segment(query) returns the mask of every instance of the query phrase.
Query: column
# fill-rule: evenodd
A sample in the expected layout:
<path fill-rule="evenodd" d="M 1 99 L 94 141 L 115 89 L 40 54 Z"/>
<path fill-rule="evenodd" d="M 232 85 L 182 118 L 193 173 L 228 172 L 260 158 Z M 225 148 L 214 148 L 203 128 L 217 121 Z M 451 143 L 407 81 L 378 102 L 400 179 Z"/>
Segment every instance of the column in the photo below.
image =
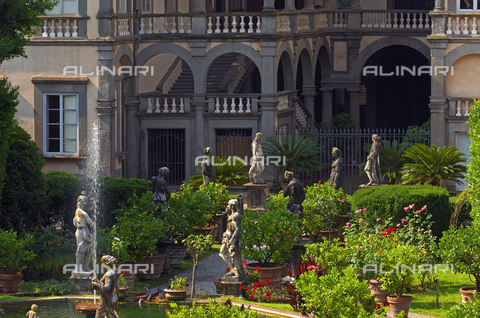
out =
<path fill-rule="evenodd" d="M 141 178 L 140 165 L 142 161 L 141 154 L 140 129 L 139 119 L 138 119 L 137 115 L 139 111 L 140 101 L 137 96 L 125 96 L 124 101 L 126 112 L 126 130 L 125 135 L 126 141 L 126 178 Z"/>
<path fill-rule="evenodd" d="M 434 11 L 443 11 L 445 10 L 444 5 L 444 0 L 435 0 L 435 4 Z"/>
<path fill-rule="evenodd" d="M 265 98 L 265 100 L 261 99 L 264 101 L 260 101 L 259 104 L 261 107 L 261 113 L 259 126 L 257 131 L 262 133 L 263 137 L 262 143 L 265 143 L 266 138 L 270 136 L 276 137 L 277 121 L 277 114 L 276 109 L 277 105 L 277 101 L 273 100 L 269 98 Z M 275 170 L 271 167 L 266 167 L 261 177 L 267 182 L 274 182 L 274 172 Z"/>
<path fill-rule="evenodd" d="M 296 10 L 294 2 L 294 0 L 285 0 L 285 5 L 283 10 L 281 11 L 286 12 L 291 12 Z"/>
<path fill-rule="evenodd" d="M 315 114 L 314 116 L 315 111 L 314 106 L 314 98 L 316 94 L 315 89 L 316 91 L 316 86 L 303 86 L 304 105 L 310 114 L 308 118 L 308 125 L 314 125 L 315 119 Z"/>
<path fill-rule="evenodd" d="M 431 144 L 441 147 L 447 144 L 447 136 L 449 133 L 446 128 L 446 120 L 445 118 L 447 106 L 445 95 L 445 85 L 446 77 L 441 74 L 437 74 L 437 72 L 433 72 L 431 83 L 431 94 L 429 108 L 430 106 L 431 118 Z M 431 50 L 431 65 L 433 69 L 446 65 L 444 61 L 445 51 L 447 44 L 445 40 L 430 40 Z"/>
<path fill-rule="evenodd" d="M 275 4 L 274 6 L 275 0 L 264 0 L 264 4 L 263 8 L 262 13 L 275 12 Z"/>
<path fill-rule="evenodd" d="M 348 89 L 349 93 L 350 101 L 350 113 L 355 123 L 355 128 L 360 128 L 360 114 L 359 95 L 360 89 L 358 88 L 354 88 L 352 89 Z"/>
<path fill-rule="evenodd" d="M 314 9 L 314 0 L 304 0 L 304 9 L 303 7 L 302 11 L 313 11 Z"/>
<path fill-rule="evenodd" d="M 192 139 L 192 158 L 203 155 L 203 149 L 208 146 L 215 147 L 212 145 L 207 145 L 206 138 L 207 133 L 206 132 L 204 117 L 205 110 L 207 106 L 204 96 L 200 96 L 196 95 L 191 102 L 194 105 L 195 111 L 194 119 L 195 127 L 192 131 L 194 135 Z M 195 167 L 194 160 L 192 160 L 190 166 L 190 171 L 194 171 Z"/>
<path fill-rule="evenodd" d="M 194 12 L 192 13 L 196 13 L 196 14 L 192 16 L 192 34 L 202 34 L 200 35 L 206 34 L 207 26 L 206 8 L 206 0 L 194 0 Z"/>
<path fill-rule="evenodd" d="M 113 18 L 115 15 L 113 8 L 113 1 L 99 1 L 99 9 L 97 14 L 98 24 L 98 33 L 100 38 L 112 38 L 115 36 L 115 32 L 114 28 L 115 24 Z"/>
<path fill-rule="evenodd" d="M 322 121 L 329 123 L 332 118 L 332 107 L 333 102 L 332 98 L 333 94 L 333 89 L 329 88 L 321 88 L 320 90 L 322 93 Z"/>
<path fill-rule="evenodd" d="M 108 176 L 112 175 L 114 160 L 114 133 L 113 135 L 114 123 L 113 119 L 115 108 L 115 102 L 114 95 L 115 83 L 113 75 L 107 71 L 99 73 L 98 78 L 98 92 L 97 107 L 96 107 L 99 118 L 100 150 L 101 170 Z M 114 54 L 113 46 L 109 45 L 97 45 L 98 61 L 98 65 L 101 71 L 103 66 L 108 69 L 112 69 Z"/>

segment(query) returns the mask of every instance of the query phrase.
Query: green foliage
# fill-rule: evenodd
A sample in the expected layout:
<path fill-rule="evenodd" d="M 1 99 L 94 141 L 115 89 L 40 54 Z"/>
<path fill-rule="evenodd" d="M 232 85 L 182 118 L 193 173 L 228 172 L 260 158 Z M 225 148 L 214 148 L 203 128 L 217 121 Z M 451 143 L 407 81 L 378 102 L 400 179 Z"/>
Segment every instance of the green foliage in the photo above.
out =
<path fill-rule="evenodd" d="M 68 279 L 66 280 L 60 280 L 53 279 L 40 282 L 22 282 L 20 285 L 20 292 L 33 292 L 43 296 L 57 296 L 70 294 L 72 291 L 72 281 Z"/>
<path fill-rule="evenodd" d="M 346 196 L 341 189 L 335 190 L 329 182 L 328 182 L 323 184 L 315 184 L 307 188 L 304 203 L 303 201 L 304 212 L 304 216 L 302 220 L 302 230 L 315 241 L 319 238 L 320 231 L 325 230 L 335 229 L 338 221 L 338 216 L 342 215 L 347 213 L 347 205 L 344 203 Z"/>
<path fill-rule="evenodd" d="M 193 192 L 193 186 L 184 182 L 177 193 L 172 193 L 167 205 L 167 207 L 163 212 L 163 217 L 169 227 L 168 232 L 170 237 L 175 237 L 178 235 L 187 237 L 186 236 L 195 233 L 194 226 L 199 227 L 204 227 L 210 219 L 212 215 L 204 212 L 211 210 L 212 207 L 209 196 L 205 191 L 201 192 Z"/>
<path fill-rule="evenodd" d="M 451 211 L 448 192 L 444 188 L 438 187 L 415 185 L 417 186 L 394 185 L 389 186 L 379 186 L 370 188 L 360 189 L 353 194 L 352 199 L 352 211 L 366 208 L 369 212 L 362 218 L 371 224 L 375 224 L 375 220 L 379 217 L 385 220 L 392 218 L 392 223 L 396 224 L 400 222 L 402 218 L 405 218 L 407 213 L 403 208 L 413 204 L 418 208 L 426 205 L 433 216 L 433 222 L 432 229 L 435 236 L 440 237 L 443 231 L 447 230 L 449 226 Z"/>
<path fill-rule="evenodd" d="M 267 156 L 278 156 L 283 158 L 282 163 L 285 161 L 285 165 L 279 166 L 279 172 L 283 174 L 285 170 L 291 171 L 296 173 L 305 172 L 309 172 L 312 170 L 321 171 L 322 167 L 319 163 L 319 156 L 320 150 L 317 144 L 313 141 L 307 138 L 300 136 L 295 139 L 295 135 L 291 134 L 283 135 L 282 133 L 280 141 L 271 136 L 266 138 L 266 142 L 264 148 L 264 154 Z"/>
<path fill-rule="evenodd" d="M 54 1 L 44 0 L 4 0 L 1 4 L 1 9 L 2 13 L 0 21 L 0 65 L 4 61 L 19 56 L 26 57 L 24 47 L 29 42 L 29 37 L 37 32 L 36 27 L 40 26 L 42 22 L 39 16 L 44 15 L 46 11 L 51 10 L 54 5 Z"/>
<path fill-rule="evenodd" d="M 320 243 L 314 243 L 306 245 L 306 251 L 303 257 L 304 260 L 308 260 L 308 258 L 313 256 L 316 263 L 321 264 L 329 273 L 333 268 L 337 268 L 339 270 L 346 268 L 350 261 L 350 256 L 347 249 L 343 246 L 338 243 L 339 239 L 336 239 L 332 242 L 325 239 Z"/>
<path fill-rule="evenodd" d="M 189 251 L 192 256 L 193 264 L 192 278 L 191 297 L 193 298 L 195 294 L 195 278 L 196 266 L 200 261 L 201 255 L 211 249 L 212 243 L 212 236 L 210 235 L 205 236 L 200 234 L 198 235 L 191 234 L 187 238 L 182 241 L 187 247 Z"/>
<path fill-rule="evenodd" d="M 75 213 L 76 200 L 82 189 L 82 180 L 73 174 L 63 171 L 49 171 L 44 174 L 45 178 L 47 202 L 47 209 L 51 217 L 55 218 L 57 220 L 63 221 L 64 224 L 68 224 L 68 228 L 72 231 L 76 229 L 71 221 L 74 217 Z"/>
<path fill-rule="evenodd" d="M 469 109 L 470 114 L 467 122 L 471 144 L 470 145 L 471 161 L 467 168 L 468 174 L 467 180 L 471 195 L 472 215 L 471 215 L 475 222 L 480 223 L 480 100 L 476 99 L 473 104 Z"/>
<path fill-rule="evenodd" d="M 435 145 L 431 148 L 423 144 L 415 144 L 404 151 L 403 157 L 407 159 L 407 161 L 402 168 L 402 176 L 403 184 L 409 184 L 414 183 L 438 186 L 451 181 L 458 183 L 465 177 L 464 173 L 466 170 L 464 155 L 463 153 L 458 152 L 458 148 L 448 145 L 440 148 Z"/>
<path fill-rule="evenodd" d="M 241 171 L 245 166 L 243 159 L 235 156 L 228 158 L 224 156 L 220 157 L 216 156 L 213 161 L 215 163 L 214 170 L 215 168 L 216 183 L 220 183 L 226 186 L 232 186 L 244 184 L 249 182 L 248 173 Z M 189 183 L 194 186 L 198 186 L 203 184 L 203 174 L 201 173 L 192 176 L 189 180 Z M 201 169 L 201 165 L 198 165 L 197 168 Z M 248 165 L 248 162 L 245 164 Z"/>
<path fill-rule="evenodd" d="M 18 87 L 12 87 L 11 83 L 4 79 L 0 81 L 0 201 L 1 203 L 2 193 L 6 172 L 6 161 L 10 136 L 13 128 L 15 124 L 14 117 L 18 103 Z"/>
<path fill-rule="evenodd" d="M 26 268 L 25 263 L 33 259 L 36 255 L 31 249 L 33 242 L 33 234 L 27 234 L 22 238 L 18 237 L 16 231 L 12 230 L 0 230 L 0 268 L 5 269 L 12 269 L 19 273 Z"/>
<path fill-rule="evenodd" d="M 193 302 L 192 306 L 177 306 L 176 304 L 172 304 L 172 312 L 168 314 L 170 318 L 196 318 L 200 317 L 229 318 L 253 318 L 258 317 L 257 313 L 249 308 L 241 308 L 236 306 L 228 305 L 210 300 L 207 306 L 196 305 L 196 302 Z"/>
<path fill-rule="evenodd" d="M 321 122 L 321 128 L 328 129 L 341 129 L 350 130 L 355 129 L 355 123 L 351 115 L 346 113 L 340 113 L 331 119 L 329 123 L 325 122 Z"/>
<path fill-rule="evenodd" d="M 465 188 L 458 196 L 449 198 L 453 208 L 453 213 L 451 217 L 451 224 L 456 228 L 462 225 L 465 226 L 470 226 L 472 219 L 471 213 L 472 211 L 472 201 L 471 192 L 470 188 Z"/>
<path fill-rule="evenodd" d="M 400 171 L 405 162 L 405 160 L 402 155 L 406 148 L 408 148 L 411 144 L 408 142 L 403 142 L 398 144 L 397 140 L 390 141 L 386 140 L 382 140 L 382 144 L 383 148 L 380 154 L 380 163 L 382 175 L 386 178 L 388 184 L 396 184 L 398 179 L 400 178 Z"/>
<path fill-rule="evenodd" d="M 219 183 L 210 183 L 206 185 L 201 185 L 198 190 L 195 194 L 197 196 L 202 195 L 206 195 L 208 198 L 208 205 L 204 213 L 209 220 L 210 223 L 213 222 L 215 215 L 225 210 L 228 203 L 229 197 L 229 193 L 226 185 Z"/>
<path fill-rule="evenodd" d="M 127 204 L 121 204 L 121 207 L 117 213 L 117 224 L 112 229 L 110 233 L 112 240 L 112 250 L 119 263 L 134 262 L 140 262 L 144 256 L 156 254 L 156 246 L 158 242 L 166 239 L 166 226 L 162 220 L 156 215 L 156 209 L 152 202 L 152 192 L 148 192 L 139 197 L 135 194 L 128 200 Z"/>
<path fill-rule="evenodd" d="M 311 270 L 301 275 L 294 284 L 305 302 L 305 307 L 310 313 L 315 312 L 315 317 L 343 317 L 347 318 L 370 317 L 375 317 L 374 313 L 374 300 L 365 281 L 359 281 L 353 268 L 350 266 L 343 270 L 340 270 L 334 267 L 327 275 L 322 276 L 318 276 L 315 270 Z"/>
<path fill-rule="evenodd" d="M 478 295 L 475 293 L 473 293 L 474 301 L 470 301 L 451 307 L 447 314 L 447 318 L 479 318 L 480 316 L 480 302 L 478 299 Z"/>
<path fill-rule="evenodd" d="M 427 136 L 430 132 L 431 124 L 431 119 L 430 119 L 418 127 L 418 125 L 412 125 L 408 126 L 407 131 L 405 135 L 404 141 L 412 144 L 419 143 L 425 144 L 429 144 L 429 137 Z"/>
<path fill-rule="evenodd" d="M 272 208 L 269 201 L 266 213 L 262 214 L 247 209 L 242 219 L 241 231 L 242 229 L 242 250 L 244 258 L 253 260 L 259 262 L 263 265 L 272 262 L 281 265 L 291 257 L 291 251 L 296 239 L 301 235 L 301 230 L 297 216 L 284 208 Z"/>
<path fill-rule="evenodd" d="M 29 134 L 22 128 L 16 124 L 11 133 L 6 163 L 6 172 L 5 183 L 2 195 L 1 204 L 2 210 L 1 214 L 2 218 L 2 222 L 1 227 L 5 229 L 14 229 L 21 233 L 33 230 L 38 225 L 46 224 L 48 217 L 46 207 L 45 184 L 44 176 L 41 170 L 45 161 L 40 154 L 40 150 Z"/>
<path fill-rule="evenodd" d="M 477 290 L 480 290 L 480 256 L 478 252 L 480 248 L 480 242 L 478 238 L 480 237 L 480 229 L 478 225 L 474 225 L 470 227 L 462 227 L 458 229 L 451 228 L 448 232 L 446 232 L 440 240 L 439 247 L 439 254 L 442 259 L 447 262 L 454 265 L 455 271 L 469 274 L 474 277 Z"/>
<path fill-rule="evenodd" d="M 188 286 L 187 279 L 186 277 L 179 277 L 175 276 L 171 281 L 169 287 L 169 289 L 174 290 L 186 290 L 187 286 Z"/>

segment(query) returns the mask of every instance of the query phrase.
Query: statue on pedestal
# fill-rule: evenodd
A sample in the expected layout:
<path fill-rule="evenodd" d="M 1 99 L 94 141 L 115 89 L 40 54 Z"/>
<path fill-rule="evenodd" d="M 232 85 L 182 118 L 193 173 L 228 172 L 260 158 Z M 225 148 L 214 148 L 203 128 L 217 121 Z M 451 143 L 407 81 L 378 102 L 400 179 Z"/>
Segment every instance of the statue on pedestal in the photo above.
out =
<path fill-rule="evenodd" d="M 73 221 L 73 223 L 77 229 L 75 233 L 77 247 L 76 254 L 76 268 L 75 272 L 90 272 L 91 270 L 88 266 L 93 254 L 93 235 L 91 234 L 95 232 L 95 225 L 91 219 L 87 212 L 84 211 L 88 199 L 83 190 L 82 193 L 77 199 L 77 207 Z"/>
<path fill-rule="evenodd" d="M 38 305 L 34 304 L 31 307 L 31 309 L 26 315 L 27 318 L 37 318 L 37 314 L 36 313 L 38 310 Z M 0 317 L 4 317 L 2 316 L 0 316 Z"/>
<path fill-rule="evenodd" d="M 265 184 L 266 182 L 260 178 L 264 170 L 264 159 L 261 145 L 262 135 L 259 131 L 256 135 L 254 140 L 251 145 L 252 149 L 252 163 L 251 167 L 249 171 L 249 179 L 251 183 L 256 184 Z"/>
<path fill-rule="evenodd" d="M 204 156 L 201 165 L 203 177 L 203 181 L 204 185 L 206 185 L 210 183 L 210 182 L 215 183 L 216 179 L 215 170 L 214 166 L 210 159 L 211 155 L 212 155 L 212 151 L 210 147 L 206 147 L 204 150 Z"/>
<path fill-rule="evenodd" d="M 117 261 L 114 257 L 109 255 L 104 255 L 101 260 L 101 263 L 109 267 L 108 271 L 104 275 L 100 280 L 93 278 L 91 282 L 93 289 L 98 290 L 100 295 L 100 299 L 95 318 L 118 318 L 118 313 L 119 309 L 118 302 L 118 288 L 119 274 L 116 269 L 115 265 Z"/>
<path fill-rule="evenodd" d="M 231 199 L 228 203 L 226 210 L 228 216 L 226 230 L 223 235 L 221 248 L 220 249 L 219 255 L 225 262 L 230 269 L 230 271 L 226 274 L 222 280 L 224 282 L 243 282 L 246 278 L 246 277 L 242 262 L 241 249 L 241 242 L 242 238 L 241 233 L 241 214 L 239 208 L 239 203 L 237 199 Z"/>
<path fill-rule="evenodd" d="M 155 205 L 165 205 L 168 201 L 171 195 L 168 186 L 167 181 L 166 183 L 165 178 L 169 173 L 169 167 L 160 167 L 159 170 L 159 175 L 152 177 L 153 197 L 153 201 Z"/>
<path fill-rule="evenodd" d="M 286 207 L 286 209 L 297 215 L 301 218 L 303 218 L 303 208 L 302 204 L 305 199 L 305 192 L 303 186 L 299 180 L 295 178 L 293 172 L 289 171 L 285 171 L 284 178 L 289 182 L 287 186 L 283 192 L 284 197 L 289 196 L 289 202 Z"/>
<path fill-rule="evenodd" d="M 371 146 L 370 152 L 367 157 L 367 161 L 366 165 L 364 169 L 369 179 L 369 183 L 366 184 L 366 186 L 373 186 L 380 185 L 382 182 L 381 170 L 380 165 L 380 154 L 382 150 L 382 145 L 380 141 L 380 137 L 378 135 L 374 134 L 372 137 L 373 144 Z"/>
<path fill-rule="evenodd" d="M 344 179 L 343 170 L 343 160 L 341 151 L 336 147 L 332 147 L 332 155 L 334 159 L 334 160 L 331 166 L 331 172 L 330 177 L 327 182 L 331 182 L 334 189 L 337 190 L 342 187 Z"/>

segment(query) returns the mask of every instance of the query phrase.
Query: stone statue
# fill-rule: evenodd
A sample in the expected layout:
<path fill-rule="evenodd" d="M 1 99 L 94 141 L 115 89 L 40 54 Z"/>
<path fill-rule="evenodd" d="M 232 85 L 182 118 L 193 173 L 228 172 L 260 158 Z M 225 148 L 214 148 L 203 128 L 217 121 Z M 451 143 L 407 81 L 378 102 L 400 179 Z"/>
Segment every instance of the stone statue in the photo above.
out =
<path fill-rule="evenodd" d="M 382 179 L 380 165 L 380 154 L 382 150 L 382 145 L 380 141 L 380 137 L 378 135 L 374 134 L 372 137 L 373 144 L 371 146 L 370 152 L 367 157 L 367 161 L 366 165 L 364 169 L 369 179 L 369 183 L 365 186 L 373 186 L 382 184 Z"/>
<path fill-rule="evenodd" d="M 38 305 L 34 304 L 31 306 L 31 310 L 28 312 L 27 312 L 26 316 L 29 318 L 37 318 L 37 314 L 36 313 L 38 310 Z M 1 317 L 2 317 L 4 316 L 0 316 Z"/>
<path fill-rule="evenodd" d="M 75 272 L 88 272 L 92 270 L 88 266 L 93 254 L 93 236 L 92 234 L 95 230 L 95 226 L 88 213 L 84 211 L 87 202 L 87 198 L 83 190 L 82 193 L 77 199 L 77 207 L 73 221 L 73 223 L 77 229 L 75 233 L 77 247 L 76 254 L 76 268 Z"/>
<path fill-rule="evenodd" d="M 249 179 L 251 183 L 256 184 L 265 184 L 266 182 L 260 178 L 264 170 L 264 159 L 261 145 L 262 135 L 259 131 L 255 137 L 254 141 L 252 143 L 252 154 L 253 156 L 252 161 L 252 165 L 249 171 Z"/>
<path fill-rule="evenodd" d="M 165 178 L 169 173 L 169 167 L 160 167 L 159 170 L 159 175 L 152 177 L 153 197 L 153 201 L 155 205 L 162 205 L 166 204 L 170 197 L 170 193 L 167 182 L 166 183 Z"/>
<path fill-rule="evenodd" d="M 336 147 L 332 147 L 332 155 L 334 159 L 334 160 L 331 166 L 331 172 L 330 177 L 327 182 L 331 182 L 334 189 L 337 190 L 342 187 L 344 179 L 343 170 L 343 160 L 341 151 Z"/>
<path fill-rule="evenodd" d="M 225 262 L 230 269 L 230 271 L 226 274 L 222 280 L 241 282 L 246 279 L 244 268 L 242 263 L 241 248 L 241 242 L 242 238 L 241 233 L 241 214 L 239 208 L 239 203 L 237 199 L 231 199 L 228 203 L 226 210 L 228 216 L 226 230 L 223 235 L 221 248 L 220 249 L 219 255 Z"/>
<path fill-rule="evenodd" d="M 299 180 L 295 178 L 293 172 L 289 171 L 285 171 L 284 178 L 289 182 L 287 186 L 283 192 L 284 197 L 289 196 L 289 202 L 286 207 L 286 209 L 297 215 L 301 218 L 303 218 L 303 208 L 302 204 L 305 199 L 305 192 L 303 186 Z"/>
<path fill-rule="evenodd" d="M 112 256 L 106 255 L 101 258 L 101 263 L 109 267 L 107 271 L 101 279 L 93 278 L 91 282 L 93 289 L 98 290 L 100 295 L 100 299 L 98 307 L 96 313 L 95 318 L 118 318 L 118 313 L 119 309 L 118 304 L 118 288 L 119 274 L 114 265 L 117 264 L 117 260 Z"/>
<path fill-rule="evenodd" d="M 215 170 L 214 166 L 210 159 L 212 152 L 210 147 L 206 147 L 204 150 L 204 156 L 201 165 L 203 177 L 203 182 L 206 186 L 209 182 L 215 183 L 216 179 Z"/>
<path fill-rule="evenodd" d="M 5 310 L 1 308 L 1 305 L 0 308 L 0 318 L 4 318 L 5 312 Z"/>

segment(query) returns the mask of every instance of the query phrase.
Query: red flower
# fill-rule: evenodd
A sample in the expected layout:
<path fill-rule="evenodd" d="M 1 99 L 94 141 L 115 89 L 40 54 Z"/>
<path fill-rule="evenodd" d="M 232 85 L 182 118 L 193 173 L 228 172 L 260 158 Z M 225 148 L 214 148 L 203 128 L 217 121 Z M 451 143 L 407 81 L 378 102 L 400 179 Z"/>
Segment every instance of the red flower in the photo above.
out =
<path fill-rule="evenodd" d="M 122 275 L 125 275 L 124 271 L 123 273 L 122 271 Z"/>
<path fill-rule="evenodd" d="M 269 286 L 272 287 L 272 285 L 273 284 L 269 283 Z"/>
<path fill-rule="evenodd" d="M 246 274 L 248 277 L 249 273 L 249 272 L 247 272 Z"/>
<path fill-rule="evenodd" d="M 64 241 L 62 239 L 61 244 L 64 244 Z"/>
<path fill-rule="evenodd" d="M 250 289 L 250 287 L 246 287 L 246 291 L 249 291 Z"/>
<path fill-rule="evenodd" d="M 263 283 L 265 284 L 269 282 L 269 279 L 268 278 L 264 280 Z"/>
<path fill-rule="evenodd" d="M 254 298 L 254 297 L 253 293 L 252 295 L 249 296 L 251 300 L 252 299 Z"/>
<path fill-rule="evenodd" d="M 244 285 L 240 285 L 239 288 L 239 289 L 243 289 Z"/>
<path fill-rule="evenodd" d="M 267 300 L 270 300 L 272 298 L 269 296 L 267 296 Z"/>
<path fill-rule="evenodd" d="M 66 237 L 64 238 L 69 239 L 69 236 L 67 235 L 64 236 Z"/>
<path fill-rule="evenodd" d="M 189 285 L 187 282 L 185 286 L 188 287 Z"/>
<path fill-rule="evenodd" d="M 226 272 L 230 271 L 230 270 L 229 266 L 226 270 Z"/>

